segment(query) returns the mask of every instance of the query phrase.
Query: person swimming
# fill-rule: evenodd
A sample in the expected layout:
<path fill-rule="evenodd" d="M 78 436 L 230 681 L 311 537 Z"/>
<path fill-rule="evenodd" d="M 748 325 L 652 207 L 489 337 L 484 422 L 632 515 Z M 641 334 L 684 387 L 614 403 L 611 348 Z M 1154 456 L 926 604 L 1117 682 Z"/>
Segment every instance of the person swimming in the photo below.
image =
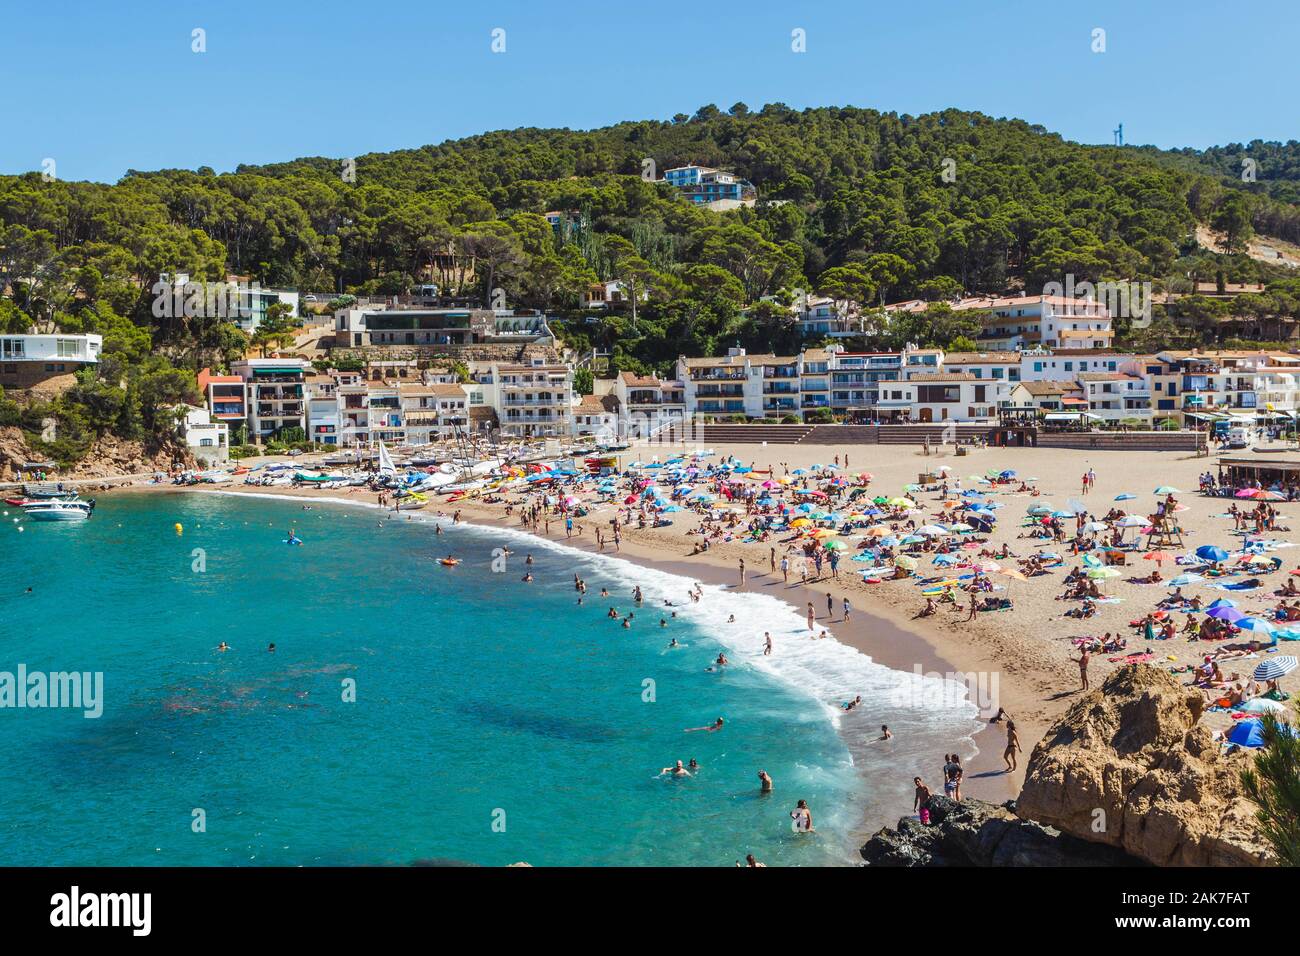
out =
<path fill-rule="evenodd" d="M 227 651 L 231 649 L 229 645 L 225 641 L 221 641 L 216 649 L 221 652 Z"/>
<path fill-rule="evenodd" d="M 699 731 L 714 732 L 723 728 L 724 724 L 724 719 L 719 716 L 713 724 L 705 726 L 693 728 L 686 728 L 683 732 L 695 732 Z"/>
<path fill-rule="evenodd" d="M 666 774 L 675 777 L 689 777 L 691 774 L 686 768 L 681 760 L 677 760 L 673 766 L 663 768 L 660 772 L 661 776 Z"/>

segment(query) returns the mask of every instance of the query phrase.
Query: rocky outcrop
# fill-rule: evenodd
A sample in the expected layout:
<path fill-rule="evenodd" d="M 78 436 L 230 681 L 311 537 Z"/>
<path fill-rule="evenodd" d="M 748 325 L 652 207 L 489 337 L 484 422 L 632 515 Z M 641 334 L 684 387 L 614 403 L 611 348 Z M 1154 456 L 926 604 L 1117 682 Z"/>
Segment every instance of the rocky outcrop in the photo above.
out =
<path fill-rule="evenodd" d="M 197 467 L 192 454 L 185 448 L 170 442 L 152 450 L 139 441 L 121 439 L 107 433 L 95 441 L 86 455 L 70 467 L 58 470 L 59 479 L 78 478 L 103 478 L 168 470 L 175 464 L 185 468 Z M 18 470 L 22 464 L 43 459 L 43 455 L 30 448 L 21 429 L 14 427 L 0 428 L 0 481 L 20 481 Z"/>
<path fill-rule="evenodd" d="M 1185 687 L 1167 673 L 1149 665 L 1130 665 L 1113 672 L 1101 686 L 1077 701 L 1036 746 L 1028 763 L 1026 781 L 1016 805 L 1017 814 L 1088 841 L 1118 848 L 1155 865 L 1220 866 L 1268 865 L 1276 862 L 1256 825 L 1254 805 L 1244 796 L 1238 775 L 1250 759 L 1245 753 L 1223 754 L 1208 729 L 1198 724 L 1205 704 L 1202 695 Z"/>
<path fill-rule="evenodd" d="M 958 803 L 945 797 L 931 797 L 931 824 L 927 826 L 910 817 L 903 818 L 895 829 L 885 828 L 876 833 L 860 851 L 868 865 L 898 867 L 987 866 L 1115 866 L 1136 865 L 1136 861 L 1116 849 L 1080 840 L 1039 824 L 1020 819 L 1013 810 L 1014 803 L 998 806 L 970 798 Z"/>

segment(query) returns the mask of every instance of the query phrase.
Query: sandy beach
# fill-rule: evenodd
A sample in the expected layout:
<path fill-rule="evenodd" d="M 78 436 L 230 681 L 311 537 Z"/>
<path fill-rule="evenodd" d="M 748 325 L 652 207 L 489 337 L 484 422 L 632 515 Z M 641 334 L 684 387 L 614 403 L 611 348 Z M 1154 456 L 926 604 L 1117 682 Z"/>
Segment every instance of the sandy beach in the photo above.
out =
<path fill-rule="evenodd" d="M 870 472 L 872 493 L 896 495 L 922 473 L 948 465 L 953 483 L 993 470 L 1014 470 L 1040 491 L 1038 495 L 1005 488 L 990 497 L 1002 505 L 995 528 L 981 548 L 1009 547 L 1021 559 L 1044 549 L 1063 553 L 1065 562 L 1050 573 L 1022 580 L 998 577 L 1015 610 L 982 613 L 969 622 L 966 604 L 942 606 L 935 616 L 914 618 L 925 602 L 914 579 L 865 584 L 852 561 L 841 560 L 838 575 L 801 584 L 795 562 L 787 585 L 771 566 L 771 547 L 779 563 L 788 535 L 777 535 L 767 542 L 715 541 L 706 552 L 694 554 L 700 517 L 688 510 L 674 513 L 671 527 L 624 526 L 619 554 L 626 559 L 711 584 L 739 587 L 738 560 L 747 562 L 746 589 L 780 597 L 800 611 L 810 602 L 817 611 L 816 627 L 887 666 L 904 671 L 966 675 L 968 685 L 996 688 L 995 704 L 1014 717 L 1023 749 L 1016 772 L 1004 772 L 1004 724 L 990 724 L 974 738 L 979 751 L 969 767 L 963 793 L 998 802 L 1018 794 L 1028 753 L 1079 692 L 1078 650 L 1071 639 L 1108 633 L 1129 638 L 1123 653 L 1094 655 L 1090 665 L 1091 684 L 1098 685 L 1125 654 L 1148 649 L 1130 622 L 1143 618 L 1169 590 L 1168 586 L 1130 583 L 1156 567 L 1137 552 L 1129 553 L 1121 576 L 1098 582 L 1106 599 L 1086 621 L 1065 616 L 1080 602 L 1060 600 L 1065 572 L 1081 563 L 1064 546 L 1029 538 L 1023 524 L 1028 507 L 1048 504 L 1062 509 L 1070 499 L 1081 499 L 1099 519 L 1114 506 L 1141 515 L 1155 509 L 1157 485 L 1177 487 L 1184 546 L 1180 554 L 1210 543 L 1231 551 L 1241 546 L 1225 513 L 1231 500 L 1197 495 L 1198 476 L 1213 467 L 1213 459 L 1176 453 L 978 448 L 966 456 L 906 446 L 733 445 L 713 450 L 774 475 L 831 462 L 834 456 L 848 453 L 848 473 Z M 1267 536 L 1279 542 L 1282 571 L 1261 575 L 1263 588 L 1229 594 L 1204 584 L 1187 587 L 1206 603 L 1230 596 L 1245 613 L 1267 615 L 1290 569 L 1300 563 L 1300 551 L 1290 555 L 1292 504 L 1279 501 L 1279 530 Z M 449 505 L 436 495 L 422 516 L 459 514 L 474 524 L 521 527 L 518 512 L 507 518 L 504 505 L 466 498 Z M 1179 636 L 1150 644 L 1154 666 L 1181 668 L 1197 664 L 1218 645 L 1190 640 L 1180 632 L 1186 615 L 1176 614 Z M 617 509 L 609 504 L 577 520 L 568 541 L 562 517 L 533 532 L 578 548 L 596 552 L 595 528 L 607 528 Z M 332 490 L 229 484 L 221 491 L 353 499 L 374 505 L 377 496 L 365 489 Z M 1264 654 L 1222 662 L 1225 676 L 1246 678 Z M 675 450 L 661 447 L 626 454 L 647 461 L 672 458 Z M 929 513 L 941 506 L 938 492 L 917 492 L 918 504 Z M 1291 695 L 1300 692 L 1300 672 L 1291 672 L 1280 683 Z M 1088 496 L 1081 495 L 1082 477 L 1091 468 L 1097 476 Z M 1205 717 L 1217 729 L 1233 723 L 1225 712 Z M 170 491 L 174 487 L 137 484 L 127 491 Z M 936 575 L 924 554 L 917 575 Z M 1161 564 L 1166 581 L 1181 572 L 1173 564 Z M 854 611 L 847 624 L 840 609 L 846 597 Z M 1136 495 L 1134 500 L 1115 502 L 1121 493 Z M 518 503 L 523 497 L 508 493 L 505 500 Z M 604 551 L 614 553 L 608 532 Z M 826 615 L 828 593 L 835 613 Z"/>

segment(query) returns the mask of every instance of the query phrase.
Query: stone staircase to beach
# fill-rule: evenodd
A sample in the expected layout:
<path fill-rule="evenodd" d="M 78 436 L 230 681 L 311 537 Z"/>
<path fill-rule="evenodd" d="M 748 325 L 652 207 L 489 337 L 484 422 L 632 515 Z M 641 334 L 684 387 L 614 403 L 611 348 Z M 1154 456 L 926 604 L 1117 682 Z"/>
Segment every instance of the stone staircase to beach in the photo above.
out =
<path fill-rule="evenodd" d="M 748 443 L 755 444 L 766 442 L 770 444 L 797 444 L 803 441 L 815 430 L 815 426 L 805 425 L 791 425 L 707 424 L 702 427 L 702 441 L 708 444 Z"/>

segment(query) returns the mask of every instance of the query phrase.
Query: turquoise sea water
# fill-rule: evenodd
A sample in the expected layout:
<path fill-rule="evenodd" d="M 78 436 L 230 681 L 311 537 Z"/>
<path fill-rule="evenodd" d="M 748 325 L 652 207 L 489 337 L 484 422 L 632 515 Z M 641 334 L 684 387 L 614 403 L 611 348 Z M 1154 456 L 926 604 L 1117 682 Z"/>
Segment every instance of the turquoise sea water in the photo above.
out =
<path fill-rule="evenodd" d="M 710 589 L 699 606 L 687 604 L 687 580 L 533 541 L 511 532 L 457 527 L 436 538 L 430 520 L 387 520 L 362 507 L 198 494 L 104 496 L 93 520 L 79 525 L 26 522 L 21 533 L 7 516 L 0 530 L 0 671 L 103 671 L 104 716 L 88 720 L 77 710 L 0 709 L 0 865 L 308 865 L 401 864 L 432 858 L 473 863 L 730 865 L 749 851 L 771 865 L 850 863 L 865 810 L 884 805 L 893 820 L 910 808 L 910 775 L 971 726 L 969 712 L 881 704 L 860 716 L 835 717 L 835 703 L 855 692 L 881 702 L 911 681 L 832 641 L 808 641 L 797 614 L 776 600 Z M 800 797 L 810 802 L 818 833 L 792 834 L 788 812 Z M 883 715 L 903 740 L 884 751 L 854 744 L 877 729 Z M 604 617 L 611 604 L 627 614 L 637 581 L 647 597 L 630 630 Z M 689 781 L 662 778 L 659 768 L 694 756 L 704 769 Z M 494 574 L 492 550 L 507 542 L 517 552 Z M 758 796 L 758 768 L 775 777 L 776 794 Z M 719 733 L 683 733 L 722 715 L 727 725 Z M 705 670 L 722 648 L 735 663 L 720 674 Z M 678 604 L 679 618 L 659 627 L 665 597 Z M 774 659 L 760 656 L 764 629 L 777 639 Z M 576 605 L 575 572 L 588 581 L 586 605 Z M 449 570 L 432 559 L 450 551 L 465 560 Z M 522 583 L 526 552 L 535 555 L 533 583 Z M 283 543 L 291 525 L 306 544 Z M 203 549 L 207 570 L 195 570 L 195 549 Z M 196 809 L 207 827 L 195 833 Z"/>

